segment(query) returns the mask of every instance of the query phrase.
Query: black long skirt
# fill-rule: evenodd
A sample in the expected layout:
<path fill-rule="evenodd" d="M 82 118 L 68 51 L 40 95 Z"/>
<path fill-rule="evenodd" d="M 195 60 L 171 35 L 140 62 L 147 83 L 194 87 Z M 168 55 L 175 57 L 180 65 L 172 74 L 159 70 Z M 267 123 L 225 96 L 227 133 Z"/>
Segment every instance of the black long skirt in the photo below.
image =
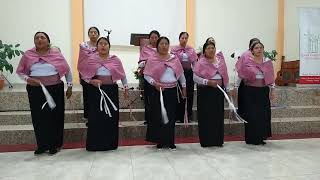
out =
<path fill-rule="evenodd" d="M 144 106 L 145 110 L 144 117 L 146 123 L 148 123 L 148 122 L 150 118 L 150 92 L 152 87 L 144 78 L 144 84 L 143 82 L 144 88 Z"/>
<path fill-rule="evenodd" d="M 162 119 L 160 101 L 160 92 L 156 90 L 153 86 L 151 86 L 150 91 L 150 117 L 149 121 L 147 125 L 146 140 L 152 142 L 163 145 L 164 146 L 169 146 L 174 145 L 175 139 L 175 119 L 176 113 L 177 95 L 177 91 L 176 87 L 174 88 L 166 88 L 163 92 L 164 105 L 166 109 L 169 121 L 167 124 L 164 124 Z"/>
<path fill-rule="evenodd" d="M 217 88 L 210 87 L 206 86 L 197 86 L 197 108 L 198 124 L 198 128 L 200 143 L 202 147 L 218 146 L 222 146 L 224 142 L 224 96 L 222 92 Z"/>
<path fill-rule="evenodd" d="M 88 118 L 88 105 L 89 107 L 88 98 L 88 94 L 87 89 L 89 85 L 88 83 L 81 79 L 80 79 L 80 83 L 82 86 L 83 92 L 82 90 L 83 100 L 83 104 L 84 114 L 84 118 Z M 80 75 L 78 76 L 80 77 Z"/>
<path fill-rule="evenodd" d="M 91 151 L 101 151 L 112 150 L 117 149 L 118 145 L 119 123 L 119 110 L 115 111 L 109 101 L 107 99 L 107 103 L 111 113 L 112 117 L 110 117 L 104 111 L 100 111 L 100 99 L 101 95 L 99 89 L 93 85 L 89 85 L 87 91 L 88 89 L 88 102 L 90 103 L 88 117 L 87 139 L 86 142 L 86 150 Z M 114 84 L 115 85 L 102 85 L 101 88 L 109 97 L 117 108 L 119 108 L 118 85 Z"/>
<path fill-rule="evenodd" d="M 180 93 L 179 92 L 180 103 L 178 103 L 177 108 L 177 113 L 176 120 L 182 122 L 183 122 L 184 118 L 185 110 L 185 104 L 187 100 L 187 112 L 187 113 L 189 121 L 193 119 L 192 116 L 193 99 L 194 95 L 194 88 L 193 73 L 192 69 L 184 69 L 184 73 L 186 80 L 186 87 L 187 95 L 187 99 L 188 100 L 182 99 L 182 97 Z M 182 89 L 181 85 L 179 83 L 179 85 L 181 88 Z"/>
<path fill-rule="evenodd" d="M 46 88 L 54 100 L 56 104 L 55 108 L 51 110 L 48 105 L 45 105 L 44 109 L 41 109 L 43 104 L 46 102 L 45 96 L 43 93 L 41 86 L 33 86 L 27 85 L 26 88 L 28 95 L 30 105 L 32 121 L 36 138 L 37 145 L 39 150 L 50 150 L 60 148 L 63 146 L 64 117 L 65 106 L 64 97 L 64 85 L 62 81 L 60 84 L 54 85 L 46 86 Z"/>
<path fill-rule="evenodd" d="M 243 106 L 242 102 L 243 96 L 243 91 L 244 83 L 245 82 L 241 81 L 239 86 L 238 89 L 238 94 L 237 98 L 238 106 L 237 112 L 243 119 Z"/>
<path fill-rule="evenodd" d="M 251 144 L 260 144 L 266 139 L 271 136 L 271 112 L 269 94 L 269 87 L 255 87 L 243 85 L 243 96 L 242 101 L 243 109 L 243 113 L 244 119 L 249 123 L 245 123 L 245 139 L 246 143 Z"/>

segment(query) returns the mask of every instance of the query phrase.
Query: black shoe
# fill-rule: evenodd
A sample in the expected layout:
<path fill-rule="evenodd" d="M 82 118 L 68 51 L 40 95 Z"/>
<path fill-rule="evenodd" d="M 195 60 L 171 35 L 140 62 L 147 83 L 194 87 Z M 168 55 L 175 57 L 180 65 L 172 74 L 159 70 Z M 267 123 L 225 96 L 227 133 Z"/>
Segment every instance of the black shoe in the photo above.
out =
<path fill-rule="evenodd" d="M 143 125 L 147 125 L 148 124 L 146 120 L 145 122 L 144 120 Z"/>
<path fill-rule="evenodd" d="M 264 142 L 246 142 L 246 144 L 253 145 L 263 145 Z"/>
<path fill-rule="evenodd" d="M 45 153 L 45 150 L 38 149 L 34 151 L 34 153 L 35 155 L 39 155 Z"/>
<path fill-rule="evenodd" d="M 171 150 L 176 150 L 176 146 L 174 145 L 170 145 L 169 148 Z"/>
<path fill-rule="evenodd" d="M 257 145 L 259 144 L 254 142 L 248 141 L 246 141 L 246 144 L 253 145 Z"/>
<path fill-rule="evenodd" d="M 162 149 L 163 147 L 163 145 L 161 144 L 157 144 L 156 148 L 158 149 Z"/>
<path fill-rule="evenodd" d="M 49 155 L 53 155 L 57 153 L 58 152 L 57 149 L 52 149 L 50 150 L 49 151 Z"/>
<path fill-rule="evenodd" d="M 59 153 L 63 147 L 61 146 L 59 147 L 56 148 L 56 149 Z"/>

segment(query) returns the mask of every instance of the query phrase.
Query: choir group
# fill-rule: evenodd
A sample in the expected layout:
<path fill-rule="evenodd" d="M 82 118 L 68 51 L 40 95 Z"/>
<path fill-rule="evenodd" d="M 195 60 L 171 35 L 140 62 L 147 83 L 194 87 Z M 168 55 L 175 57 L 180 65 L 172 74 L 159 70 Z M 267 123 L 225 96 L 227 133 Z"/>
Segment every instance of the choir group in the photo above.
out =
<path fill-rule="evenodd" d="M 270 101 L 275 98 L 274 83 L 274 72 L 271 60 L 264 56 L 264 46 L 260 40 L 256 38 L 251 39 L 249 43 L 249 49 L 238 58 L 235 68 L 239 77 L 233 88 L 229 86 L 229 78 L 225 58 L 222 52 L 218 50 L 214 38 L 208 38 L 204 44 L 201 53 L 196 53 L 195 49 L 187 44 L 189 36 L 188 32 L 181 32 L 179 36 L 179 45 L 170 47 L 170 40 L 154 29 L 150 32 L 148 44 L 141 47 L 138 67 L 144 79 L 144 94 L 146 134 L 146 140 L 155 144 L 157 149 L 166 148 L 175 150 L 175 122 L 188 124 L 193 118 L 192 111 L 195 83 L 197 90 L 197 114 L 199 139 L 201 147 L 223 147 L 224 141 L 224 94 L 219 88 L 221 87 L 229 95 L 238 98 L 238 113 L 245 121 L 245 143 L 255 145 L 264 145 L 266 139 L 271 136 L 271 118 Z M 79 57 L 77 67 L 83 88 L 84 116 L 87 120 L 87 128 L 86 151 L 99 151 L 114 150 L 118 148 L 119 125 L 119 94 L 117 81 L 121 80 L 124 89 L 124 97 L 128 98 L 128 84 L 126 76 L 121 60 L 115 55 L 109 54 L 111 45 L 108 37 L 100 37 L 99 29 L 91 26 L 88 31 L 89 40 L 80 44 Z M 64 97 L 70 98 L 72 94 L 72 74 L 67 62 L 59 49 L 50 47 L 50 38 L 46 32 L 37 32 L 34 36 L 34 43 L 35 47 L 25 52 L 17 68 L 17 74 L 27 82 L 27 89 L 32 119 L 37 145 L 36 155 L 47 152 L 52 155 L 57 153 L 63 147 L 64 114 L 65 108 Z M 60 80 L 64 76 L 67 83 L 67 91 L 64 95 L 64 82 Z M 52 97 L 55 107 L 51 105 L 48 95 Z"/>

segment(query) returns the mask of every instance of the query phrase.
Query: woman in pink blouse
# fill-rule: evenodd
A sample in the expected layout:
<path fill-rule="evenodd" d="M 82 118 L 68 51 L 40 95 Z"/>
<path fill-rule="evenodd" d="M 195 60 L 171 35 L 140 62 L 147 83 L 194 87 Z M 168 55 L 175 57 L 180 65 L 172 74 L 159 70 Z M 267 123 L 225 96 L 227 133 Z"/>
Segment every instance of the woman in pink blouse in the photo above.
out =
<path fill-rule="evenodd" d="M 218 53 L 216 53 L 216 48 L 215 43 L 209 41 L 204 44 L 203 49 L 203 54 L 198 61 L 195 66 L 194 71 L 194 80 L 197 84 L 197 104 L 198 126 L 199 135 L 200 143 L 202 147 L 206 147 L 215 146 L 222 147 L 224 142 L 224 96 L 222 92 L 217 88 L 217 84 L 223 88 L 228 89 L 229 77 L 228 78 L 227 68 L 224 57 L 221 51 Z"/>
<path fill-rule="evenodd" d="M 143 74 L 144 69 L 147 63 L 151 56 L 155 55 L 157 53 L 156 46 L 157 40 L 159 39 L 160 35 L 159 31 L 153 30 L 149 33 L 149 44 L 146 45 L 141 48 L 139 60 L 138 65 L 139 68 L 141 73 Z M 150 97 L 149 97 L 151 86 L 145 79 L 143 82 L 143 87 L 144 93 L 143 91 L 144 103 L 145 111 L 144 116 L 145 120 L 144 124 L 147 124 L 150 117 Z"/>
<path fill-rule="evenodd" d="M 144 71 L 144 77 L 148 82 L 151 86 L 150 91 L 150 118 L 147 127 L 146 140 L 152 142 L 157 143 L 157 148 L 162 148 L 166 147 L 175 150 L 176 148 L 175 143 L 175 124 L 176 108 L 178 100 L 178 92 L 177 85 L 178 81 L 182 84 L 182 96 L 185 97 L 186 95 L 186 83 L 185 78 L 183 72 L 183 68 L 178 57 L 169 53 L 169 47 L 170 43 L 168 37 L 160 37 L 157 42 L 157 53 L 153 56 L 150 57 Z"/>
<path fill-rule="evenodd" d="M 93 26 L 88 29 L 88 33 L 89 41 L 85 41 L 81 43 L 81 47 L 85 48 L 91 51 L 96 51 L 96 47 L 97 41 L 100 35 L 100 32 L 98 28 Z M 82 79 L 80 74 L 79 73 L 80 81 L 81 86 L 82 84 L 83 90 L 83 101 L 84 117 L 86 120 L 87 122 L 88 116 L 88 105 L 89 107 L 88 99 L 87 88 L 88 84 Z M 81 61 L 80 58 L 83 58 L 79 56 L 79 58 L 78 62 Z M 87 123 L 86 124 L 87 126 Z"/>
<path fill-rule="evenodd" d="M 248 123 L 245 124 L 245 140 L 247 144 L 262 145 L 266 143 L 265 140 L 271 136 L 271 115 L 270 100 L 275 99 L 274 82 L 274 73 L 272 61 L 269 59 L 264 57 L 264 45 L 259 41 L 254 41 L 250 47 L 250 51 L 252 55 L 248 56 L 242 56 L 236 66 L 236 68 L 239 77 L 244 83 L 242 91 L 241 104 L 241 108 L 243 112 L 243 117 Z"/>
<path fill-rule="evenodd" d="M 79 63 L 78 70 L 83 80 L 88 83 L 88 102 L 90 106 L 88 114 L 88 124 L 86 146 L 87 151 L 99 151 L 114 150 L 118 148 L 119 124 L 119 98 L 117 81 L 121 80 L 125 90 L 125 99 L 128 94 L 128 85 L 125 73 L 120 59 L 116 56 L 109 53 L 111 45 L 108 39 L 104 37 L 100 37 L 97 42 L 97 52 L 88 51 L 87 49 L 80 46 L 80 55 L 83 57 Z"/>
<path fill-rule="evenodd" d="M 50 47 L 50 37 L 44 32 L 37 32 L 34 36 L 34 41 L 35 47 L 25 52 L 19 63 L 16 72 L 21 78 L 27 82 L 26 90 L 27 89 L 30 106 L 32 121 L 36 138 L 37 146 L 38 146 L 34 153 L 36 155 L 49 151 L 49 154 L 56 154 L 63 145 L 64 115 L 65 106 L 64 99 L 64 84 L 61 78 L 65 75 L 68 87 L 66 95 L 69 99 L 72 93 L 72 75 L 68 64 L 59 49 L 53 48 Z M 49 106 L 40 84 L 44 85 L 53 99 L 56 105 L 52 110 Z"/>
<path fill-rule="evenodd" d="M 171 53 L 177 56 L 179 59 L 183 67 L 186 80 L 187 98 L 186 100 L 181 100 L 179 104 L 178 103 L 177 111 L 176 120 L 181 123 L 185 122 L 184 121 L 185 109 L 185 104 L 187 100 L 187 116 L 189 121 L 193 120 L 192 115 L 193 99 L 194 93 L 194 89 L 193 72 L 192 67 L 193 69 L 194 64 L 198 58 L 196 52 L 193 47 L 187 45 L 189 34 L 186 32 L 181 32 L 179 36 L 179 40 L 180 44 L 176 46 L 175 46 L 171 49 Z"/>

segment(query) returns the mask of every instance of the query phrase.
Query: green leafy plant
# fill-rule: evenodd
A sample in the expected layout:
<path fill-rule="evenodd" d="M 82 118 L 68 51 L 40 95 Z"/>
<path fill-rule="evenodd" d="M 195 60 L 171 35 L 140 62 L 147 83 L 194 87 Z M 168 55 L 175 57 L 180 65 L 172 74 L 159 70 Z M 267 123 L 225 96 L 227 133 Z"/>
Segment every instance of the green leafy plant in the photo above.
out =
<path fill-rule="evenodd" d="M 4 70 L 10 72 L 12 75 L 13 71 L 13 67 L 12 64 L 8 62 L 8 61 L 17 56 L 23 55 L 24 52 L 20 50 L 16 49 L 20 46 L 20 44 L 16 44 L 16 45 L 2 43 L 1 39 L 0 41 L 0 72 L 4 72 Z"/>
<path fill-rule="evenodd" d="M 267 59 L 268 58 L 273 61 L 276 61 L 276 58 L 277 54 L 278 54 L 276 50 L 272 50 L 271 52 L 265 51 L 264 50 L 264 55 Z"/>
<path fill-rule="evenodd" d="M 139 80 L 139 89 L 142 90 L 143 90 L 144 84 L 143 86 L 144 82 L 144 76 L 142 71 L 143 70 L 139 68 L 135 71 L 134 72 L 135 79 Z"/>

